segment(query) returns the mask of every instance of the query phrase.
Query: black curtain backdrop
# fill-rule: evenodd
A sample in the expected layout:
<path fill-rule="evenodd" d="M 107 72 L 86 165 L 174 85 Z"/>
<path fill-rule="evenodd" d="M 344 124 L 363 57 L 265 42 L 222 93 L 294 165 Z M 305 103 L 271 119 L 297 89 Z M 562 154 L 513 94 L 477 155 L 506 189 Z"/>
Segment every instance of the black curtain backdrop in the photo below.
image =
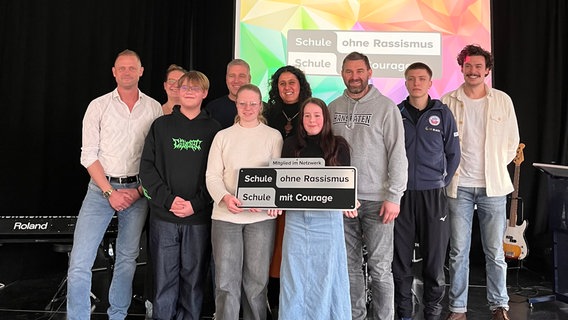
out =
<path fill-rule="evenodd" d="M 524 205 L 524 218 L 528 220 L 526 235 L 529 251 L 526 266 L 536 270 L 541 269 L 550 274 L 552 267 L 551 247 L 552 237 L 549 231 L 547 205 L 547 176 L 532 166 L 534 162 L 568 165 L 568 139 L 567 116 L 568 70 L 568 4 L 562 0 L 549 1 L 507 0 L 493 1 L 492 13 L 493 49 L 495 64 L 493 72 L 495 87 L 508 93 L 514 102 L 519 125 L 521 141 L 526 144 L 524 151 L 524 161 L 521 165 L 520 184 L 519 194 Z M 510 169 L 512 175 L 513 169 L 512 163 Z"/>
<path fill-rule="evenodd" d="M 86 107 L 91 100 L 114 89 L 115 84 L 111 69 L 117 53 L 128 47 L 140 54 L 145 71 L 140 83 L 141 90 L 163 103 L 165 99 L 162 83 L 165 70 L 172 63 L 204 72 L 212 82 L 208 100 L 227 93 L 224 79 L 226 64 L 233 58 L 234 2 L 229 0 L 207 1 L 138 1 L 2 0 L 0 4 L 0 115 L 1 152 L 3 172 L 0 185 L 0 215 L 76 215 L 86 190 L 88 174 L 79 162 L 82 120 Z M 568 6 L 564 0 L 537 1 L 521 0 L 499 0 L 492 3 L 493 51 L 495 62 L 493 77 L 495 87 L 508 93 L 515 103 L 524 150 L 525 160 L 521 166 L 520 195 L 523 199 L 525 218 L 530 222 L 526 235 L 530 250 L 526 263 L 538 266 L 551 250 L 547 213 L 547 178 L 532 166 L 533 162 L 568 164 L 567 94 L 568 56 Z"/>
<path fill-rule="evenodd" d="M 86 190 L 88 174 L 79 162 L 81 142 L 82 118 L 89 101 L 114 89 L 116 85 L 111 70 L 117 54 L 126 48 L 134 50 L 141 56 L 144 72 L 140 82 L 141 90 L 162 103 L 167 99 L 162 84 L 166 68 L 172 63 L 204 72 L 211 80 L 210 98 L 226 94 L 225 75 L 226 65 L 233 57 L 233 2 L 228 0 L 216 1 L 141 1 L 123 0 L 119 1 L 9 0 L 0 2 L 0 98 L 3 114 L 0 118 L 4 172 L 0 186 L 0 215 L 76 215 Z"/>

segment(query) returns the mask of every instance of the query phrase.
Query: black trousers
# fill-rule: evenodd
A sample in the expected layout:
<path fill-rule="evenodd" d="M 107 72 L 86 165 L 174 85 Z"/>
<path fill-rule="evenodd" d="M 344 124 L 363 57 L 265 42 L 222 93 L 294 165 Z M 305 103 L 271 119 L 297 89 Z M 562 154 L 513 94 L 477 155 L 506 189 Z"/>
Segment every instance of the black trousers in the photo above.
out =
<path fill-rule="evenodd" d="M 445 293 L 445 278 L 444 267 L 450 232 L 449 214 L 445 189 L 441 188 L 430 190 L 407 190 L 401 200 L 400 214 L 395 221 L 394 236 L 393 274 L 395 287 L 395 298 L 396 312 L 400 318 L 411 318 L 413 309 L 412 293 L 413 275 L 413 258 L 415 243 L 419 243 L 419 254 L 422 259 L 424 318 L 428 320 L 441 318 L 442 309 L 441 302 Z"/>

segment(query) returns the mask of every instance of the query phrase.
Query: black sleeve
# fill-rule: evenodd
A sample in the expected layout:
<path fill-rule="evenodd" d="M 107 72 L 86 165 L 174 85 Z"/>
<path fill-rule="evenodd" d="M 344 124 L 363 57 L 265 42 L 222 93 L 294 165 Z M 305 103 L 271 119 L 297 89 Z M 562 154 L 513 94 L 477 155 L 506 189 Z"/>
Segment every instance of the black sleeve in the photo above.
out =
<path fill-rule="evenodd" d="M 156 206 L 169 210 L 175 197 L 167 184 L 162 178 L 161 169 L 156 166 L 158 154 L 157 147 L 160 142 L 156 137 L 156 133 L 157 121 L 154 121 L 146 137 L 141 158 L 139 175 L 140 173 L 141 183 L 149 201 L 154 202 Z"/>
<path fill-rule="evenodd" d="M 296 141 L 297 141 L 295 136 L 287 137 L 284 141 L 282 150 L 281 155 L 282 158 L 294 158 L 296 157 L 295 153 Z"/>
<path fill-rule="evenodd" d="M 338 143 L 338 149 L 337 158 L 339 165 L 344 166 L 349 166 L 351 165 L 350 158 L 350 147 L 346 140 L 344 138 L 340 137 L 339 136 Z"/>

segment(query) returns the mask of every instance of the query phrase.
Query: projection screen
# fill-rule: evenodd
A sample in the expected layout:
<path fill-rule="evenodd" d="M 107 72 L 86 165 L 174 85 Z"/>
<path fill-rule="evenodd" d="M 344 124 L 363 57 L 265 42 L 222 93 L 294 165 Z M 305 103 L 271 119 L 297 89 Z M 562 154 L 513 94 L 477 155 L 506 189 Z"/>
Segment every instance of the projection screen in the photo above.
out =
<path fill-rule="evenodd" d="M 419 61 L 426 63 L 433 69 L 433 85 L 429 94 L 434 98 L 438 98 L 446 92 L 454 89 L 464 81 L 455 57 L 466 44 L 476 43 L 491 52 L 490 0 L 416 0 L 310 1 L 286 0 L 278 1 L 256 0 L 236 0 L 235 57 L 245 59 L 251 66 L 252 82 L 260 87 L 266 100 L 271 75 L 280 67 L 288 64 L 296 66 L 306 73 L 315 97 L 321 98 L 328 103 L 342 93 L 345 87 L 340 75 L 342 59 L 350 52 L 357 51 L 365 54 L 369 57 L 374 76 L 370 81 L 383 93 L 398 103 L 407 96 L 403 78 L 403 71 L 411 63 Z"/>

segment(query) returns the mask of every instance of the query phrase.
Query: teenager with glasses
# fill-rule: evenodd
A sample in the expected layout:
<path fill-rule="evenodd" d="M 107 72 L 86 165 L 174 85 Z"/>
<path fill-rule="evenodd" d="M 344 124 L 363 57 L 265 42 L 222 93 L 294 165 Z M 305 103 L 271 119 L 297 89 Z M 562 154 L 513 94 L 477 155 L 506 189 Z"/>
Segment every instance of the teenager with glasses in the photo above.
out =
<path fill-rule="evenodd" d="M 241 307 L 244 319 L 264 320 L 267 316 L 267 286 L 269 269 L 275 234 L 275 216 L 282 211 L 276 210 L 242 209 L 240 200 L 235 195 L 239 168 L 267 166 L 271 159 L 280 158 L 283 140 L 279 132 L 267 126 L 262 115 L 262 101 L 260 89 L 251 83 L 239 87 L 236 98 L 238 113 L 235 124 L 218 132 L 214 139 L 209 155 L 206 176 L 207 188 L 213 200 L 212 229 L 212 243 L 215 266 L 215 291 L 216 319 L 238 319 Z"/>
<path fill-rule="evenodd" d="M 211 254 L 210 236 L 212 204 L 205 185 L 205 172 L 209 149 L 216 133 L 221 129 L 220 125 L 205 112 L 201 110 L 202 101 L 206 98 L 209 87 L 209 80 L 203 73 L 196 71 L 189 71 L 180 78 L 180 104 L 174 107 L 172 114 L 161 117 L 154 122 L 146 139 L 140 166 L 140 174 L 145 193 L 148 199 L 150 208 L 150 256 L 152 260 L 154 285 L 153 310 L 152 319 L 199 319 L 204 298 L 205 287 Z"/>

